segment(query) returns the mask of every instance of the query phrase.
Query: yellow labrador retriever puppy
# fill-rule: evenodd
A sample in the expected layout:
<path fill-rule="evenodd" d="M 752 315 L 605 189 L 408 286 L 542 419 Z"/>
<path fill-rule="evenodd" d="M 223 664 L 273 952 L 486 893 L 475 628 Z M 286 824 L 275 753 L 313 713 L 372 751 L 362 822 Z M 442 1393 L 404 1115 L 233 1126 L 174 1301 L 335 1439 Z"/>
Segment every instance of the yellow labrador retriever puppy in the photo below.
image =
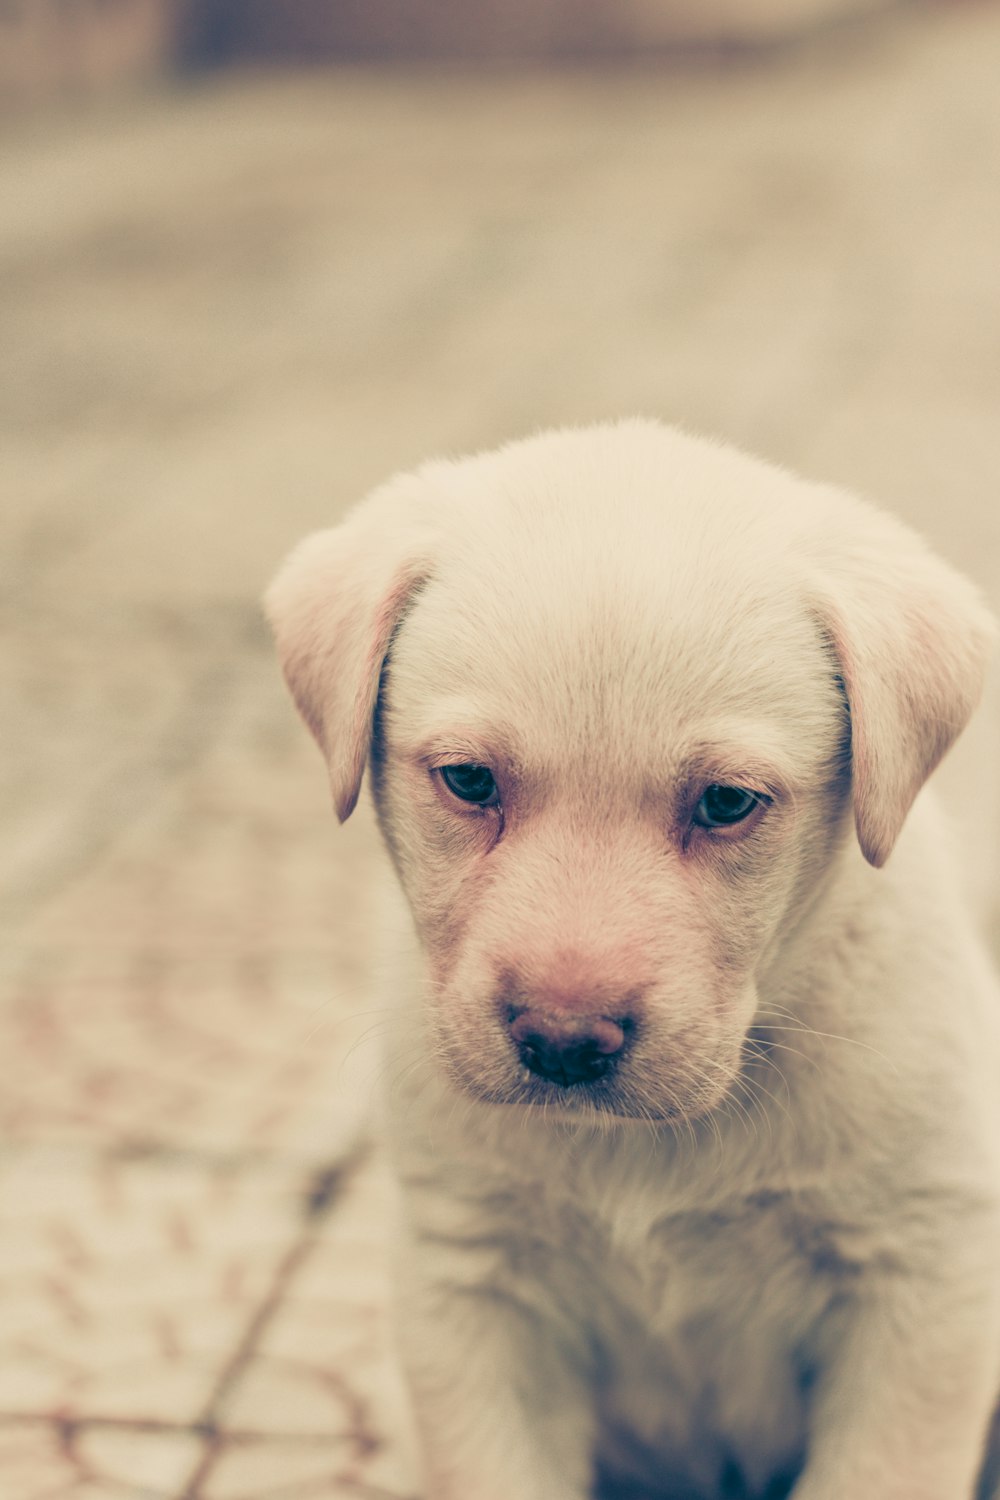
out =
<path fill-rule="evenodd" d="M 853 497 L 656 424 L 638 421 L 549 434 L 392 480 L 337 527 L 305 540 L 270 589 L 268 605 L 290 690 L 328 760 L 336 812 L 349 816 L 368 760 L 379 819 L 408 907 L 387 1074 L 408 1223 L 399 1267 L 401 1336 L 425 1448 L 429 1500 L 564 1500 L 652 1493 L 676 1500 L 969 1500 L 996 1487 L 998 1439 L 988 1437 L 1000 1381 L 1000 992 L 964 911 L 931 799 L 917 793 L 976 705 L 994 630 L 976 592 L 901 524 Z"/>

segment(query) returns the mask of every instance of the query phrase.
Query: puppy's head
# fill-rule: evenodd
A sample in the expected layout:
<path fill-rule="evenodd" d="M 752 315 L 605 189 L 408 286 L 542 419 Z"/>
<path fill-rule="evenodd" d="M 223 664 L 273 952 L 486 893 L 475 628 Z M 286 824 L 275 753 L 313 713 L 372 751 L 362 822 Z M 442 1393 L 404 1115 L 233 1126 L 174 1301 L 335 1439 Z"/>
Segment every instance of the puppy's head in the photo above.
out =
<path fill-rule="evenodd" d="M 369 756 L 376 803 L 427 961 L 426 1021 L 436 1054 L 453 1079 L 479 1098 L 641 1118 L 693 1117 L 718 1103 L 737 1076 L 760 975 L 842 845 L 850 806 L 861 851 L 876 866 L 887 858 L 916 792 L 968 718 L 979 692 L 993 627 L 974 591 L 902 525 L 850 496 L 806 483 L 743 456 L 647 422 L 544 435 L 464 462 L 433 464 L 380 490 L 338 527 L 305 540 L 273 583 L 267 601 L 289 687 L 327 758 L 338 815 L 350 814 Z"/>

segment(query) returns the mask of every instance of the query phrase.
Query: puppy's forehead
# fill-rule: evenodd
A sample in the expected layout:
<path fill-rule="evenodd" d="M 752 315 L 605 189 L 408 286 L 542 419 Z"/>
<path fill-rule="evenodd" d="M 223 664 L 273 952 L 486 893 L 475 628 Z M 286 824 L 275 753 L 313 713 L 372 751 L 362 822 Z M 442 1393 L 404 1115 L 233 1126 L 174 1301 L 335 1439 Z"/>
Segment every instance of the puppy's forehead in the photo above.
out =
<path fill-rule="evenodd" d="M 806 761 L 828 753 L 842 707 L 821 630 L 810 614 L 794 544 L 794 481 L 728 454 L 698 445 L 697 461 L 667 463 L 635 443 L 591 442 L 570 434 L 562 452 L 530 455 L 531 444 L 427 475 L 442 498 L 436 562 L 394 643 L 390 680 L 391 710 L 408 741 L 467 723 L 508 729 L 530 757 L 670 757 L 683 742 L 752 738 L 797 750 Z"/>

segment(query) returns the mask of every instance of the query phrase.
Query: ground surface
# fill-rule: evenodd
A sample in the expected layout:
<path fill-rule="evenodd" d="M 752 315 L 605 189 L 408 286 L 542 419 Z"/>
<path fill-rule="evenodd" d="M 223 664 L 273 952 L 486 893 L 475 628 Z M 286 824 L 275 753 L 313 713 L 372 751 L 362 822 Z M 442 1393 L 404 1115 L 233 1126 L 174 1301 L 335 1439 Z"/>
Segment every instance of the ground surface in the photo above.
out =
<path fill-rule="evenodd" d="M 396 1500 L 416 1494 L 384 1323 L 388 1188 L 361 1140 L 374 1066 L 343 1059 L 373 1023 L 371 907 L 375 844 L 365 815 L 336 830 L 318 757 L 292 718 L 257 614 L 256 595 L 285 548 L 397 466 L 549 424 L 645 410 L 718 432 L 799 468 L 866 488 L 914 520 L 1000 602 L 1000 109 L 1000 9 L 958 4 L 895 17 L 800 53 L 696 71 L 473 75 L 351 72 L 215 81 L 87 116 L 9 125 L 0 156 L 0 410 L 2 414 L 0 788 L 2 820 L 0 1335 L 0 1496 L 24 1500 Z M 995 689 L 974 735 L 944 774 L 977 901 L 995 927 L 999 711 Z"/>

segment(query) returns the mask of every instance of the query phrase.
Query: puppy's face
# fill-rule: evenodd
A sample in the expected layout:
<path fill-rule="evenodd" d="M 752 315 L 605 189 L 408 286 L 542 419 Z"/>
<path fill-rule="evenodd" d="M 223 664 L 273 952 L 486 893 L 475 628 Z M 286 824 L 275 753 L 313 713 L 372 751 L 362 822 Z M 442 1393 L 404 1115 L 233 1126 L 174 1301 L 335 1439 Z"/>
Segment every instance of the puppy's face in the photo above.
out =
<path fill-rule="evenodd" d="M 910 533 L 849 498 L 817 490 L 733 453 L 646 424 L 550 436 L 458 464 L 436 465 L 387 492 L 354 524 L 306 546 L 278 581 L 270 600 L 292 692 L 328 754 L 340 814 L 351 807 L 370 736 L 375 800 L 426 958 L 425 1023 L 432 1050 L 454 1082 L 480 1099 L 634 1118 L 693 1117 L 713 1107 L 733 1084 L 757 1006 L 757 984 L 843 844 L 851 796 L 864 853 L 881 864 L 916 789 L 968 712 L 978 687 L 989 628 L 968 587 L 922 551 Z M 886 531 L 910 560 L 898 581 L 885 554 Z M 344 651 L 365 662 L 344 694 Z M 338 596 L 330 561 L 359 579 Z M 939 630 L 961 619 L 957 645 L 938 647 Z M 400 539 L 389 566 L 379 562 L 394 527 Z M 856 559 L 836 538 L 844 512 Z M 860 552 L 852 531 L 875 527 Z M 856 593 L 865 566 L 881 574 Z"/>
<path fill-rule="evenodd" d="M 505 538 L 497 577 L 497 546 L 446 560 L 418 594 L 396 635 L 385 670 L 373 763 L 378 807 L 427 957 L 427 1023 L 440 1062 L 465 1089 L 485 1099 L 651 1118 L 698 1114 L 720 1100 L 739 1070 L 743 1039 L 756 1010 L 755 978 L 778 934 L 829 858 L 847 806 L 846 711 L 832 656 L 806 609 L 789 602 L 787 579 L 761 577 L 760 561 L 721 537 L 699 556 L 674 547 L 668 529 L 609 527 L 567 547 L 557 507 L 550 535 Z"/>

